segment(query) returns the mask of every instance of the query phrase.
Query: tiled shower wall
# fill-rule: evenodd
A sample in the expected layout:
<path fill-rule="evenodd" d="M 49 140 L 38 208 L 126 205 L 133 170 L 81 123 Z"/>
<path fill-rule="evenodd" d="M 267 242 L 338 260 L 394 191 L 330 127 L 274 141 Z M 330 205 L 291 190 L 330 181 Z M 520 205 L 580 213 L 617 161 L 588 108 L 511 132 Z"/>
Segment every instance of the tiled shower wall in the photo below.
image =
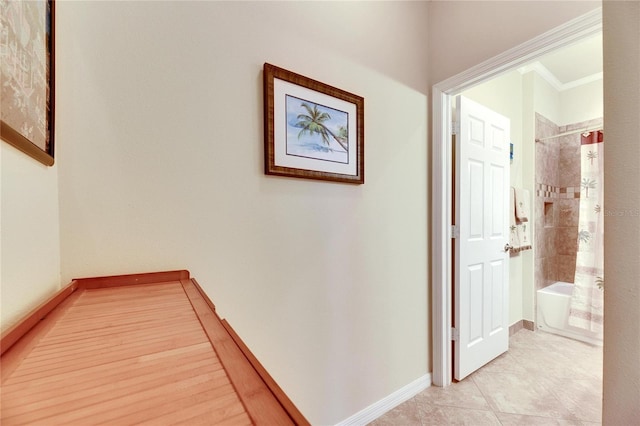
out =
<path fill-rule="evenodd" d="M 572 135 L 568 135 L 536 142 L 536 171 L 535 216 L 535 282 L 536 290 L 557 281 L 573 283 L 576 262 L 580 189 L 580 132 Z M 589 128 L 602 125 L 602 118 L 564 126 L 558 126 L 540 114 L 536 114 L 536 140 L 573 130 Z"/>

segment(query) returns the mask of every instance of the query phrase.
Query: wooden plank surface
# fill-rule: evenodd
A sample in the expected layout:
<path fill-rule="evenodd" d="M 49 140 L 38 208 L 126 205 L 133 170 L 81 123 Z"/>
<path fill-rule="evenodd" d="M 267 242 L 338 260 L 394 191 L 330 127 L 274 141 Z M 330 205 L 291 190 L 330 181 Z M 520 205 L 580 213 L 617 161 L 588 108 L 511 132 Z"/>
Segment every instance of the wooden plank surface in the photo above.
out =
<path fill-rule="evenodd" d="M 245 406 L 254 424 L 259 425 L 294 425 L 295 423 L 279 402 L 225 329 L 216 313 L 211 310 L 211 306 L 202 298 L 198 289 L 191 280 L 180 280 L 193 307 L 219 358 L 223 364 L 237 392 Z"/>
<path fill-rule="evenodd" d="M 100 281 L 91 289 L 81 289 L 71 303 L 61 305 L 55 315 L 55 322 L 26 348 L 27 353 L 7 377 L 3 373 L 1 424 L 8 425 L 29 423 L 53 425 L 124 424 L 251 424 L 250 419 L 198 319 L 179 281 L 157 284 L 109 287 Z"/>
<path fill-rule="evenodd" d="M 37 307 L 27 315 L 25 320 L 21 321 L 3 332 L 0 341 L 0 355 L 4 354 L 12 346 L 24 335 L 37 325 L 44 318 L 61 303 L 77 290 L 78 284 L 74 281 L 55 294 L 49 299 Z"/>

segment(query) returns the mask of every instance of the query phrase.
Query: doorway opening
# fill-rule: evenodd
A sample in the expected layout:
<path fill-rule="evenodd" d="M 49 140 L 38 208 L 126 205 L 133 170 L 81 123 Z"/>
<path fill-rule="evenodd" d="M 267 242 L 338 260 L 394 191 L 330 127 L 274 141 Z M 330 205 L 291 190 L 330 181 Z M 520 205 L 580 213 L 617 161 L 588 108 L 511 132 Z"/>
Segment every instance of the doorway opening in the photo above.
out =
<path fill-rule="evenodd" d="M 464 91 L 526 65 L 550 53 L 601 33 L 602 29 L 602 10 L 599 8 L 540 36 L 438 84 L 433 86 L 433 181 L 432 194 L 433 198 L 432 223 L 433 247 L 432 288 L 433 366 L 432 380 L 435 386 L 448 386 L 452 380 L 452 349 L 451 344 L 452 326 L 452 242 L 452 202 L 454 194 L 450 177 L 452 176 L 452 153 L 451 138 L 452 122 L 451 111 L 454 97 Z"/>

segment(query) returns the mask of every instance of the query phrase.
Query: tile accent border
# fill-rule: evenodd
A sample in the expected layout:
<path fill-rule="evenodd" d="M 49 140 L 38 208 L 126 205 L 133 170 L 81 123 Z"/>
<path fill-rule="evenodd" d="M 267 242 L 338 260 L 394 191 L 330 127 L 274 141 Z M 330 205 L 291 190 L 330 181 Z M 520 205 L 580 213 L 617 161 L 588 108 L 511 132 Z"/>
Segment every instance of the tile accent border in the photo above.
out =
<path fill-rule="evenodd" d="M 560 187 L 538 183 L 536 185 L 536 196 L 546 198 L 569 199 L 575 199 L 580 198 L 581 189 L 579 186 L 571 187 Z"/>
<path fill-rule="evenodd" d="M 346 419 L 336 424 L 336 426 L 343 426 L 362 425 L 367 424 L 375 420 L 394 408 L 413 397 L 423 390 L 431 386 L 432 382 L 431 377 L 431 372 L 419 378 L 408 384 L 384 398 L 360 411 Z"/>

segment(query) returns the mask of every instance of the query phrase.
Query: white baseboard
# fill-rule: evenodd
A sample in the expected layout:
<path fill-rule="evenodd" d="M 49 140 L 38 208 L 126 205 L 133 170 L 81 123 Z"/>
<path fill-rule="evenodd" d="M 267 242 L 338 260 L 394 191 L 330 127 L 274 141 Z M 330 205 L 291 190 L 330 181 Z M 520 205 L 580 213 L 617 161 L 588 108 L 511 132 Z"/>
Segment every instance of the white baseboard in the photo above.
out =
<path fill-rule="evenodd" d="M 336 426 L 360 426 L 365 425 L 371 422 L 397 406 L 411 398 L 423 390 L 431 386 L 432 382 L 430 373 L 427 374 L 417 379 L 377 402 L 369 406 L 337 424 Z"/>

